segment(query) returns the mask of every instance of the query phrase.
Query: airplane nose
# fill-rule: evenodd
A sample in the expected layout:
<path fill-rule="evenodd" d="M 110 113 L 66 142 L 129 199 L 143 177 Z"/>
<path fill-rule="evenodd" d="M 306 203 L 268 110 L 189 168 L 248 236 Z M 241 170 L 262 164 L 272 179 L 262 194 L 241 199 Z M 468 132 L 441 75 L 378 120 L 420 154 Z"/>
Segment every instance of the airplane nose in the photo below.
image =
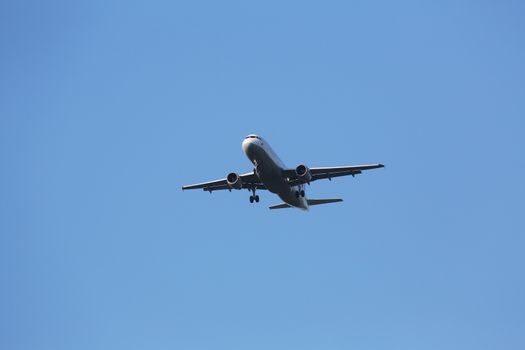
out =
<path fill-rule="evenodd" d="M 251 140 L 247 139 L 245 139 L 242 144 L 242 148 L 245 154 L 248 154 L 251 147 L 253 147 L 252 144 Z"/>
<path fill-rule="evenodd" d="M 257 147 L 257 145 L 255 145 L 253 140 L 249 139 L 247 139 L 243 141 L 242 146 L 244 153 L 251 159 L 254 155 L 254 153 Z"/>

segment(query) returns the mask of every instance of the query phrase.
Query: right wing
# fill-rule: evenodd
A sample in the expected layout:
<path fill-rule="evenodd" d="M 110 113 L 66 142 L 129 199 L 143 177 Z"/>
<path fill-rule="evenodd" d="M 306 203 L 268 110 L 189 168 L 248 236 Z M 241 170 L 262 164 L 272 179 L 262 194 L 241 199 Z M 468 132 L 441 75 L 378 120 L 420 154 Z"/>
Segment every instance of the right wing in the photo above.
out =
<path fill-rule="evenodd" d="M 228 184 L 226 178 L 222 179 L 206 182 L 183 186 L 182 190 L 198 189 L 202 189 L 210 192 L 218 190 L 231 190 L 231 188 Z M 242 179 L 242 189 L 251 189 L 254 187 L 259 190 L 265 190 L 266 188 L 254 172 L 243 174 L 238 176 Z"/>
<path fill-rule="evenodd" d="M 329 178 L 330 179 L 334 177 L 347 176 L 349 175 L 354 176 L 362 173 L 362 171 L 379 168 L 383 168 L 385 166 L 382 164 L 371 164 L 367 165 L 346 166 L 334 167 L 321 167 L 311 168 L 310 171 L 312 175 L 312 181 Z"/>
<path fill-rule="evenodd" d="M 317 167 L 309 168 L 310 174 L 313 176 L 309 182 L 311 182 L 322 179 L 331 179 L 336 177 L 347 176 L 354 176 L 362 173 L 362 171 L 379 168 L 383 168 L 385 166 L 382 164 L 370 164 L 366 165 L 343 166 L 335 167 Z M 289 182 L 291 186 L 302 184 L 305 182 L 300 180 L 297 176 L 294 169 L 288 169 L 284 171 L 285 176 L 289 178 Z"/>

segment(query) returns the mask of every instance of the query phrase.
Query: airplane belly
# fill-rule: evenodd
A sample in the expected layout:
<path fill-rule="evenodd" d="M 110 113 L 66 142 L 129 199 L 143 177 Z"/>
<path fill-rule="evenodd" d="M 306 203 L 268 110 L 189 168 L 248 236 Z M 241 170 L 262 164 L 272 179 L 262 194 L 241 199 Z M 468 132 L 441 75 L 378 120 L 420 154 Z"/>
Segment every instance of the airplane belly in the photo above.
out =
<path fill-rule="evenodd" d="M 280 193 L 289 190 L 289 185 L 284 181 L 279 173 L 275 171 L 270 171 L 257 167 L 257 174 L 261 180 L 265 185 L 270 192 L 275 193 Z"/>
<path fill-rule="evenodd" d="M 253 162 L 256 167 L 256 172 L 259 178 L 264 184 L 269 191 L 273 193 L 279 193 L 284 192 L 289 190 L 289 185 L 282 176 L 282 171 L 281 169 L 262 148 L 255 148 L 249 155 Z"/>
<path fill-rule="evenodd" d="M 303 209 L 307 209 L 308 207 L 307 201 L 306 198 L 299 196 L 298 198 L 295 193 L 297 189 L 289 187 L 287 191 L 282 192 L 278 193 L 279 197 L 286 203 L 292 206 Z"/>

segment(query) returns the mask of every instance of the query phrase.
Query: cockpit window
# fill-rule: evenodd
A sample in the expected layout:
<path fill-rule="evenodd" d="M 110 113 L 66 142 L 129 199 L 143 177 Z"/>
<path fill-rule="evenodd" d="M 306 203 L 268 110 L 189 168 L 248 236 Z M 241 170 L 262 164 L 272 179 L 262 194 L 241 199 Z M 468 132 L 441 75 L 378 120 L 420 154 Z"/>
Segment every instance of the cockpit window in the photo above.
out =
<path fill-rule="evenodd" d="M 249 135 L 244 139 L 253 138 L 261 140 L 260 139 L 258 136 L 254 135 Z"/>

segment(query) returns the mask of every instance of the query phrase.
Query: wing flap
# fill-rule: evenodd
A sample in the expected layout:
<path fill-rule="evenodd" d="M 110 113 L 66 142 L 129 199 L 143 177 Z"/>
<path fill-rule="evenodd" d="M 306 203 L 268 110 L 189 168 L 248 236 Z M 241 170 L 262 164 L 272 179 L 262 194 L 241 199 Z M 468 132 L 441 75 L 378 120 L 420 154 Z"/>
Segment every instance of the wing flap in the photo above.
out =
<path fill-rule="evenodd" d="M 310 168 L 310 172 L 312 175 L 329 173 L 348 172 L 360 172 L 364 170 L 367 170 L 379 168 L 383 168 L 385 166 L 382 164 L 371 164 L 367 165 L 344 166 L 334 167 L 320 167 Z"/>
<path fill-rule="evenodd" d="M 322 179 L 330 179 L 338 177 L 347 176 L 352 175 L 350 176 L 354 176 L 362 173 L 360 172 L 362 171 L 341 171 L 343 172 L 331 173 L 327 173 L 312 175 L 312 179 L 309 181 L 311 182 Z M 291 186 L 299 185 L 304 183 L 304 182 L 298 179 L 296 179 L 289 182 Z"/>
<path fill-rule="evenodd" d="M 226 186 L 226 179 L 220 179 L 222 180 L 218 180 L 200 183 L 184 186 L 182 186 L 182 190 L 199 189 L 201 189 L 213 187 Z"/>
<path fill-rule="evenodd" d="M 206 191 L 225 190 L 230 188 L 227 183 L 226 178 L 217 180 L 184 186 L 183 185 L 182 190 L 198 189 L 202 189 Z M 243 183 L 242 188 L 251 188 L 255 185 L 257 189 L 266 189 L 266 188 L 255 173 L 252 172 L 239 175 Z"/>
<path fill-rule="evenodd" d="M 219 190 L 231 190 L 231 188 L 227 185 L 217 185 L 213 186 L 203 187 L 202 190 L 211 192 Z M 242 189 L 249 189 L 251 190 L 254 184 L 248 183 L 243 183 L 242 185 Z M 255 184 L 256 189 L 259 190 L 267 190 L 266 186 L 261 184 Z"/>
<path fill-rule="evenodd" d="M 318 167 L 310 168 L 309 170 L 312 177 L 309 182 L 311 182 L 322 179 L 329 179 L 337 177 L 346 176 L 354 176 L 362 173 L 362 171 L 379 168 L 383 168 L 385 166 L 382 164 L 371 164 L 367 165 L 346 166 L 334 167 Z M 286 169 L 283 171 L 283 175 L 288 178 L 291 186 L 300 185 L 305 183 L 305 181 L 298 178 L 296 174 L 295 169 Z"/>

